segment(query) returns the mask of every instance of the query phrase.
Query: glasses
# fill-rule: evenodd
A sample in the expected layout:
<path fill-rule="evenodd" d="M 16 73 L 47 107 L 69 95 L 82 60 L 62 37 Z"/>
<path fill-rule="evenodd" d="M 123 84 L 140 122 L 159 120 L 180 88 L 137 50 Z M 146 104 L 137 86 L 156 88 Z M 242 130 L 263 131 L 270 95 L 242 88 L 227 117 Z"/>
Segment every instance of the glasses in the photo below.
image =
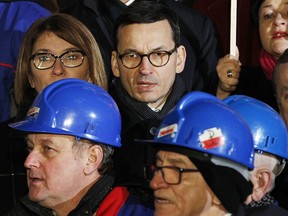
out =
<path fill-rule="evenodd" d="M 165 183 L 169 184 L 170 185 L 176 185 L 180 183 L 182 178 L 182 173 L 191 172 L 199 172 L 199 170 L 197 169 L 186 169 L 173 166 L 162 166 L 149 165 L 151 166 L 147 166 L 144 168 L 144 172 L 145 178 L 149 181 L 151 181 L 154 175 L 160 170 Z"/>
<path fill-rule="evenodd" d="M 129 69 L 133 69 L 137 67 L 141 64 L 143 57 L 145 57 L 146 56 L 151 64 L 156 67 L 161 67 L 167 64 L 169 60 L 171 55 L 176 51 L 177 47 L 175 46 L 172 50 L 168 51 L 155 51 L 148 54 L 142 54 L 131 52 L 132 53 L 127 53 L 119 54 L 119 58 L 124 66 Z"/>
<path fill-rule="evenodd" d="M 37 53 L 32 55 L 30 59 L 32 59 L 34 65 L 37 69 L 41 70 L 48 69 L 53 67 L 55 63 L 57 58 L 59 58 L 61 63 L 65 66 L 71 68 L 77 67 L 81 65 L 83 62 L 84 56 L 86 55 L 84 52 L 80 51 L 76 50 L 78 51 L 68 51 L 64 53 L 59 56 L 49 53 Z"/>

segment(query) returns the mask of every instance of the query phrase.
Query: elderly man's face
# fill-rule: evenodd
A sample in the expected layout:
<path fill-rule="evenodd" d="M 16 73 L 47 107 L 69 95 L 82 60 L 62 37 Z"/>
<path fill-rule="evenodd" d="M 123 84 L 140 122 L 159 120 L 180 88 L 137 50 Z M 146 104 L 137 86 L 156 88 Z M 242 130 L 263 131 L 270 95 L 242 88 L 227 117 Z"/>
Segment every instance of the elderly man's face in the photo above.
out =
<path fill-rule="evenodd" d="M 206 214 L 210 207 L 212 202 L 213 193 L 208 186 L 200 172 L 188 172 L 182 173 L 182 178 L 180 183 L 176 185 L 170 185 L 165 182 L 162 175 L 161 171 L 157 171 L 154 176 L 150 183 L 150 187 L 154 190 L 155 204 L 155 216 L 164 216 L 173 214 L 173 216 L 184 216 Z M 156 166 L 173 166 L 181 168 L 192 169 L 198 169 L 191 161 L 188 157 L 177 153 L 165 151 L 158 151 L 156 158 Z"/>
<path fill-rule="evenodd" d="M 277 79 L 276 94 L 277 100 L 280 114 L 283 118 L 287 126 L 288 124 L 288 63 L 284 63 L 280 65 L 278 69 L 278 75 Z"/>
<path fill-rule="evenodd" d="M 74 138 L 70 136 L 49 134 L 29 134 L 27 140 L 27 144 L 29 153 L 24 164 L 27 170 L 27 178 L 29 190 L 29 194 L 28 195 L 31 200 L 38 203 L 42 206 L 51 208 L 60 204 L 64 204 L 69 201 L 70 202 L 78 196 L 85 186 L 85 182 L 84 169 L 87 162 L 87 157 L 88 151 L 83 150 L 79 155 L 72 149 Z M 90 148 L 88 144 L 86 148 Z"/>

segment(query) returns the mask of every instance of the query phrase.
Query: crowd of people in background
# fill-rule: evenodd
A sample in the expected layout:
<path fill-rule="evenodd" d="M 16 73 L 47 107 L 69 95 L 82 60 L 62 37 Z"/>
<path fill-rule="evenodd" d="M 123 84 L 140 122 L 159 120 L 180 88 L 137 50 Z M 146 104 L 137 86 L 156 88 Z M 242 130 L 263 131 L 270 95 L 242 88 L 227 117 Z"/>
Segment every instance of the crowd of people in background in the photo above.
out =
<path fill-rule="evenodd" d="M 288 168 L 285 164 L 288 158 L 287 81 L 286 68 L 288 60 L 288 7 L 283 0 L 252 0 L 251 5 L 251 16 L 258 27 L 262 47 L 259 58 L 259 68 L 251 70 L 240 62 L 239 55 L 221 54 L 215 27 L 212 19 L 180 1 L 172 0 L 102 0 L 0 1 L 1 34 L 0 46 L 5 52 L 0 52 L 0 132 L 2 140 L 0 148 L 0 193 L 7 197 L 0 200 L 0 215 L 14 216 L 49 215 L 53 216 L 78 215 L 171 215 L 179 216 L 202 215 L 288 215 L 288 191 L 287 182 Z"/>

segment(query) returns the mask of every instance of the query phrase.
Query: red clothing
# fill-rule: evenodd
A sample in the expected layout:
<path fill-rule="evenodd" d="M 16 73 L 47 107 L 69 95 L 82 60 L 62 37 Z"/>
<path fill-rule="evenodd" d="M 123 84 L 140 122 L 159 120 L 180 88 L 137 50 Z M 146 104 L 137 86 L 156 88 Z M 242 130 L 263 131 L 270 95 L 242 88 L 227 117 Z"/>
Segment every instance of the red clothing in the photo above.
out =
<path fill-rule="evenodd" d="M 116 187 L 112 189 L 112 190 L 105 198 L 101 203 L 95 215 L 100 216 L 114 215 L 118 215 L 118 213 L 119 211 L 126 201 L 129 195 L 127 188 L 123 187 Z"/>
<path fill-rule="evenodd" d="M 276 59 L 271 55 L 268 53 L 263 49 L 262 49 L 260 53 L 260 63 L 261 67 L 263 70 L 265 74 L 267 79 L 270 80 L 272 79 L 272 75 L 277 62 L 277 59 Z"/>
<path fill-rule="evenodd" d="M 101 203 L 97 211 L 94 216 L 140 216 L 138 215 L 153 216 L 154 214 L 154 209 L 152 209 L 143 205 L 137 197 L 133 195 L 128 191 L 126 187 L 114 187 L 108 194 Z"/>

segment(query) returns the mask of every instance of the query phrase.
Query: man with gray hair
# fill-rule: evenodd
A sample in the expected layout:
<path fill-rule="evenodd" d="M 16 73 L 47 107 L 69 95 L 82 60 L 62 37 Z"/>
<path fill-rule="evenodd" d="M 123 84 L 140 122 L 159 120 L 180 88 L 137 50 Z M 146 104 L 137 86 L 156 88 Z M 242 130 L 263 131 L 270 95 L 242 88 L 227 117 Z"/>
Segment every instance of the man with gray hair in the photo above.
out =
<path fill-rule="evenodd" d="M 146 171 L 153 171 L 151 172 L 146 172 L 147 179 L 151 179 L 150 186 L 154 191 L 155 216 L 164 216 L 168 215 L 179 216 L 204 215 L 227 216 L 238 212 L 239 208 L 246 199 L 248 195 L 252 193 L 252 184 L 250 180 L 250 170 L 253 169 L 253 162 L 254 152 L 252 135 L 250 129 L 244 119 L 220 100 L 213 96 L 202 92 L 192 92 L 184 96 L 170 113 L 165 116 L 153 140 L 147 141 L 157 150 L 156 161 L 154 165 L 147 167 Z"/>
<path fill-rule="evenodd" d="M 286 125 L 278 113 L 265 103 L 256 99 L 242 95 L 236 95 L 228 97 L 224 100 L 231 108 L 241 114 L 241 115 L 246 121 L 250 127 L 253 136 L 255 153 L 254 164 L 254 170 L 251 171 L 251 176 L 250 178 L 254 186 L 253 191 L 245 202 L 246 205 L 245 210 L 248 215 L 282 215 L 280 216 L 288 215 L 288 211 L 278 206 L 276 201 L 270 194 L 274 187 L 276 177 L 281 173 L 285 166 L 288 155 L 288 138 Z"/>

